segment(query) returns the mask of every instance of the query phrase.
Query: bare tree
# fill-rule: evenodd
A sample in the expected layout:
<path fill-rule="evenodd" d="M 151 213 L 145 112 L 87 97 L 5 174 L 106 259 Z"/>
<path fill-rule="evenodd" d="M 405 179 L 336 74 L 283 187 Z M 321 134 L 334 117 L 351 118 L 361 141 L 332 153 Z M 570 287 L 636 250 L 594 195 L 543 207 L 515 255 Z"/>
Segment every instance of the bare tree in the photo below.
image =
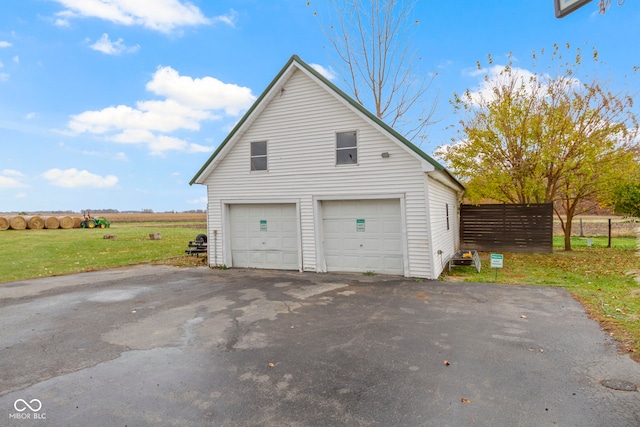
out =
<path fill-rule="evenodd" d="M 607 9 L 610 7 L 611 1 L 612 0 L 599 0 L 599 13 L 601 14 L 605 14 Z M 617 4 L 618 6 L 622 6 L 624 4 L 625 0 L 617 0 Z"/>
<path fill-rule="evenodd" d="M 420 22 L 412 16 L 417 0 L 330 0 L 327 15 L 313 13 L 320 16 L 322 27 L 334 52 L 335 64 L 354 98 L 378 117 L 409 139 L 419 140 L 419 145 L 426 137 L 426 128 L 431 124 L 437 101 L 437 94 L 428 101 L 427 96 L 436 74 L 420 71 L 422 59 L 412 47 L 411 42 L 414 26 Z"/>

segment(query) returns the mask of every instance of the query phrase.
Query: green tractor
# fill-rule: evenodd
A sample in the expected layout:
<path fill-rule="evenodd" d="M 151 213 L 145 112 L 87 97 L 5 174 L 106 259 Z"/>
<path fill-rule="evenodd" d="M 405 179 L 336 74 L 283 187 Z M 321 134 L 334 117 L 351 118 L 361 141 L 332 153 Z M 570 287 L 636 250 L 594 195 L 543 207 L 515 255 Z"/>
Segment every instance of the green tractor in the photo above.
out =
<path fill-rule="evenodd" d="M 83 215 L 84 219 L 81 221 L 80 228 L 110 228 L 111 222 L 105 218 L 97 217 L 91 217 L 90 212 L 88 211 L 83 211 Z"/>

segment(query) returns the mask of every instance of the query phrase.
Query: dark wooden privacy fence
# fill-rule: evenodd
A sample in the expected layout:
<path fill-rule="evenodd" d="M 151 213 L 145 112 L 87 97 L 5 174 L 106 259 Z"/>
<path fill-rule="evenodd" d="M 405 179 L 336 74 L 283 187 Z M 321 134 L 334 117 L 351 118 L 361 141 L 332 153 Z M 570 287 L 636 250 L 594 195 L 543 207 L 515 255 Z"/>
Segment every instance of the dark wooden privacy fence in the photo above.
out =
<path fill-rule="evenodd" d="M 463 248 L 484 251 L 551 253 L 553 249 L 553 211 L 552 204 L 507 204 L 461 205 L 460 220 L 461 243 Z"/>

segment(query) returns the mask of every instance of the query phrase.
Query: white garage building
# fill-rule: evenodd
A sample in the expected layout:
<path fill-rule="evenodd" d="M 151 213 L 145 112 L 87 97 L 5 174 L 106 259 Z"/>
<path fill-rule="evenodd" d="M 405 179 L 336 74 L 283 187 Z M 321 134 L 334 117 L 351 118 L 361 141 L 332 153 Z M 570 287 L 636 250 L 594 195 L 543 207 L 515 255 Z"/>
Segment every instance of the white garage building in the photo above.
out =
<path fill-rule="evenodd" d="M 207 186 L 208 200 L 207 218 L 210 265 L 307 271 L 373 272 L 436 279 L 458 246 L 458 204 L 463 187 L 447 170 L 336 87 L 297 56 L 293 56 L 190 182 Z"/>

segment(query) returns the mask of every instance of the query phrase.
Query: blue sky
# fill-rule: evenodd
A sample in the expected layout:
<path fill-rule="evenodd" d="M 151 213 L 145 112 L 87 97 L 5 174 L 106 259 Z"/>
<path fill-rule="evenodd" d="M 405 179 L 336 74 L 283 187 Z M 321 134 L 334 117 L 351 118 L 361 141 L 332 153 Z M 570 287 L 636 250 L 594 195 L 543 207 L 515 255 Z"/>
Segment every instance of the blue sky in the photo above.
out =
<path fill-rule="evenodd" d="M 300 0 L 190 0 L 23 0 L 2 3 L 0 19 L 0 212 L 99 209 L 178 211 L 206 208 L 205 187 L 187 184 L 218 145 L 293 53 L 299 55 L 305 62 L 331 70 L 330 52 L 315 11 L 321 11 L 325 2 Z M 640 1 L 629 1 L 618 7 L 615 0 L 605 15 L 600 14 L 595 0 L 563 19 L 554 18 L 553 0 L 467 0 L 420 1 L 414 13 L 419 23 L 413 40 L 427 73 L 438 73 L 433 86 L 440 95 L 429 139 L 420 146 L 429 154 L 456 136 L 450 126 L 458 121 L 448 101 L 454 92 L 481 91 L 482 76 L 475 72 L 476 63 L 492 53 L 496 65 L 505 64 L 511 51 L 519 68 L 530 70 L 531 51 L 550 50 L 554 43 L 596 47 L 604 64 L 589 72 L 614 86 L 623 84 L 636 93 L 640 88 L 640 74 L 632 75 L 633 65 L 640 65 Z M 332 81 L 345 89 L 338 75 Z"/>

